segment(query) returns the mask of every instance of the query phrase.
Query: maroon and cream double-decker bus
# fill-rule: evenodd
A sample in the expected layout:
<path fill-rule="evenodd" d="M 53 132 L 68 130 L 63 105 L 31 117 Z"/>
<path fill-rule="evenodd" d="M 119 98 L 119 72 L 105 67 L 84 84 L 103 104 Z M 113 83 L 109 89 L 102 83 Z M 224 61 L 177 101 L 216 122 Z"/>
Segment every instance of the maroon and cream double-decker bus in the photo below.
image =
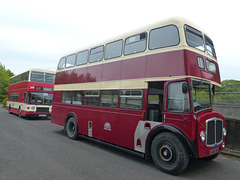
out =
<path fill-rule="evenodd" d="M 11 78 L 8 91 L 8 96 L 6 109 L 7 109 L 9 113 L 13 113 L 18 115 L 20 117 L 44 117 L 51 116 L 52 109 L 53 89 L 54 87 L 55 73 L 56 72 L 42 69 L 30 69 L 30 70 L 20 74 Z"/>
<path fill-rule="evenodd" d="M 53 109 L 51 123 L 61 126 L 65 129 L 69 138 L 76 139 L 79 135 L 110 144 L 152 159 L 156 166 L 162 171 L 172 174 L 180 173 L 187 167 L 190 157 L 198 158 L 213 159 L 225 148 L 225 142 L 226 130 L 223 116 L 213 111 L 212 104 L 212 99 L 215 87 L 221 85 L 218 63 L 213 43 L 209 36 L 195 25 L 182 18 L 174 18 L 153 24 L 94 46 L 67 54 L 60 59 L 57 69 L 54 88 Z"/>

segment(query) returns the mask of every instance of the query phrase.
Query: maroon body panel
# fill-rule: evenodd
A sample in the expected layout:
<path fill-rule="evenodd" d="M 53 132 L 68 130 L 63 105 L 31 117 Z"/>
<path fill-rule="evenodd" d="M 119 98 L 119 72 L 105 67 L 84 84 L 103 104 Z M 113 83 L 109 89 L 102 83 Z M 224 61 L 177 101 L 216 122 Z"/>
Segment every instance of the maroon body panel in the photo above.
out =
<path fill-rule="evenodd" d="M 186 71 L 186 75 L 198 77 L 212 81 L 217 82 L 215 83 L 221 84 L 221 82 L 219 70 L 218 63 L 217 63 L 212 60 L 211 60 L 205 56 L 201 56 L 204 60 L 204 69 L 199 68 L 198 66 L 197 57 L 200 55 L 198 54 L 190 51 L 186 51 L 185 49 L 184 53 L 185 61 Z M 210 61 L 215 63 L 217 72 L 215 73 L 217 74 L 208 71 L 206 68 L 206 59 L 210 60 Z"/>
<path fill-rule="evenodd" d="M 112 81 L 118 79 L 120 79 L 121 75 L 122 63 L 121 61 L 116 61 L 118 62 L 107 63 L 103 65 L 102 81 Z"/>
<path fill-rule="evenodd" d="M 55 85 L 64 84 L 94 82 L 110 81 L 117 80 L 122 80 L 144 78 L 162 77 L 181 76 L 192 76 L 207 79 L 215 82 L 220 84 L 221 82 L 217 63 L 215 63 L 217 67 L 217 73 L 215 74 L 210 72 L 205 69 L 198 68 L 197 56 L 199 56 L 198 54 L 191 51 L 185 50 L 179 50 L 177 51 L 160 53 L 158 54 L 148 55 L 121 61 L 106 63 L 99 65 L 92 66 L 80 68 L 80 67 L 73 70 L 65 71 L 56 73 Z M 202 57 L 205 59 L 207 57 Z"/>
<path fill-rule="evenodd" d="M 146 77 L 146 64 L 147 66 L 146 60 L 146 56 L 141 56 L 143 57 L 135 58 L 131 59 L 122 61 L 121 72 L 121 80 L 129 79 L 133 79 L 144 78 Z M 118 80 L 117 78 L 116 80 Z"/>

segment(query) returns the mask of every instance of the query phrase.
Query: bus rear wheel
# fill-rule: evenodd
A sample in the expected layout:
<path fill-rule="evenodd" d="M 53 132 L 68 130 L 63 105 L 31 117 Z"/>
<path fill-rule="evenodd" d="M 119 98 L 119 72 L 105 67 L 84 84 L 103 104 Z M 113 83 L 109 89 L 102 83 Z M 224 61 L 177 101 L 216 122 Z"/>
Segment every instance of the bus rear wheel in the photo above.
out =
<path fill-rule="evenodd" d="M 153 161 L 157 168 L 161 170 L 170 174 L 177 174 L 183 171 L 188 166 L 189 160 L 189 156 L 187 151 L 185 147 L 181 141 L 175 134 L 169 132 L 165 132 L 156 136 L 153 141 L 151 147 L 151 154 Z"/>
<path fill-rule="evenodd" d="M 66 131 L 69 138 L 74 140 L 78 138 L 78 125 L 77 121 L 74 117 L 70 117 L 68 121 L 67 122 L 66 127 Z"/>

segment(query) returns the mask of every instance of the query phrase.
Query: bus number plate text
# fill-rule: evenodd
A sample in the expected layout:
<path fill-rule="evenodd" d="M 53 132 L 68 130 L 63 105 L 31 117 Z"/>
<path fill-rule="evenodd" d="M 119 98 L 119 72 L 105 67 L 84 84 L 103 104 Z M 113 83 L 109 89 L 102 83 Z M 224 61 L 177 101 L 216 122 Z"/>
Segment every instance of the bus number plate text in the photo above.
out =
<path fill-rule="evenodd" d="M 46 115 L 44 114 L 39 114 L 39 117 L 46 117 Z"/>
<path fill-rule="evenodd" d="M 210 155 L 214 154 L 218 152 L 218 148 L 217 148 L 210 150 Z"/>

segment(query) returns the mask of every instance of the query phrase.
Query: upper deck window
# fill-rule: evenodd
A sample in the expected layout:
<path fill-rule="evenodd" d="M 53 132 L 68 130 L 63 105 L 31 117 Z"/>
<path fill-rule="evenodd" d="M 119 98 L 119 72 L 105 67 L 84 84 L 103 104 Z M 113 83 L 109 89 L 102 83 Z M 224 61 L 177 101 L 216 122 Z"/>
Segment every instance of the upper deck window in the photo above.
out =
<path fill-rule="evenodd" d="M 128 55 L 136 53 L 145 51 L 146 50 L 147 34 L 146 32 L 133 36 L 129 37 L 125 40 L 125 42 L 124 55 Z"/>
<path fill-rule="evenodd" d="M 205 51 L 204 43 L 202 33 L 199 31 L 187 25 L 185 25 L 185 31 L 187 44 L 192 47 L 196 48 L 200 50 Z"/>
<path fill-rule="evenodd" d="M 105 52 L 105 59 L 109 59 L 113 58 L 120 57 L 122 54 L 123 40 L 117 40 L 119 41 L 112 42 L 106 45 Z"/>
<path fill-rule="evenodd" d="M 12 84 L 24 81 L 28 81 L 29 75 L 29 71 L 28 71 L 26 72 L 25 72 L 19 75 L 15 76 L 10 79 L 10 84 Z"/>
<path fill-rule="evenodd" d="M 45 83 L 49 83 L 54 84 L 55 78 L 55 74 L 46 73 L 45 76 Z"/>
<path fill-rule="evenodd" d="M 75 66 L 76 54 L 72 54 L 72 55 L 67 56 L 66 64 L 66 68 L 72 67 Z"/>
<path fill-rule="evenodd" d="M 92 49 L 91 48 L 89 60 L 90 63 L 93 62 L 101 61 L 103 58 L 103 51 L 104 47 L 103 49 L 104 46 L 103 45 Z"/>
<path fill-rule="evenodd" d="M 42 72 L 38 72 L 32 71 L 31 74 L 30 80 L 34 82 L 44 82 L 44 73 Z"/>
<path fill-rule="evenodd" d="M 66 61 L 66 57 L 64 57 L 59 61 L 58 68 L 59 70 L 62 69 L 66 68 L 65 67 Z"/>
<path fill-rule="evenodd" d="M 89 51 L 87 50 L 85 51 L 79 52 L 77 55 L 76 65 L 82 65 L 87 63 L 88 59 L 88 55 Z"/>
<path fill-rule="evenodd" d="M 150 50 L 166 47 L 178 45 L 180 41 L 179 36 L 178 30 L 176 26 L 172 25 L 168 25 L 170 26 L 161 27 L 156 29 L 151 30 L 150 34 L 149 35 L 149 49 L 152 49 Z"/>
<path fill-rule="evenodd" d="M 55 79 L 55 74 L 46 73 L 42 72 L 32 71 L 31 74 L 30 81 L 35 82 L 49 83 L 53 84 Z"/>
<path fill-rule="evenodd" d="M 216 73 L 217 71 L 216 64 L 208 60 L 206 60 L 206 64 L 207 70 L 213 73 Z"/>
<path fill-rule="evenodd" d="M 206 45 L 207 53 L 215 58 L 216 58 L 216 55 L 213 43 L 211 39 L 205 35 L 205 41 Z"/>

